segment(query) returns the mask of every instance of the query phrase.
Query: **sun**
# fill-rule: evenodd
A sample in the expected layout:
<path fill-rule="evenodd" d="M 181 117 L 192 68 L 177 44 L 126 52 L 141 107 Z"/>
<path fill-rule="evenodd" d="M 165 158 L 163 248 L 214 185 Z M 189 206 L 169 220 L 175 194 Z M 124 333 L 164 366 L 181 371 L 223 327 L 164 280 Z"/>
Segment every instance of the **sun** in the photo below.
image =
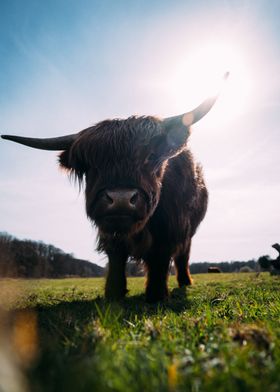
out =
<path fill-rule="evenodd" d="M 170 83 L 170 87 L 172 91 L 174 105 L 178 106 L 178 110 L 185 110 L 190 109 L 190 105 L 199 104 L 203 99 L 221 92 L 221 96 L 217 104 L 216 116 L 219 116 L 220 121 L 226 120 L 230 117 L 240 115 L 248 109 L 252 102 L 253 98 L 253 94 L 252 71 L 249 65 L 249 60 L 238 45 L 208 42 L 190 51 L 185 55 L 181 54 L 177 57 Z M 223 75 L 227 72 L 231 73 L 226 83 L 223 80 Z M 183 108 L 187 103 L 188 107 Z"/>

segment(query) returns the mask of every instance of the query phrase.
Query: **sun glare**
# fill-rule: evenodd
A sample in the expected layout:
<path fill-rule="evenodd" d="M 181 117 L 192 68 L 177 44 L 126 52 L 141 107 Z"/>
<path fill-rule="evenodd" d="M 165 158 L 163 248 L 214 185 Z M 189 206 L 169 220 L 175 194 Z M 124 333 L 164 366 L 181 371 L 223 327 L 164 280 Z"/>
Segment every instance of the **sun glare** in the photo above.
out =
<path fill-rule="evenodd" d="M 187 101 L 187 105 L 197 103 L 206 98 L 221 92 L 221 97 L 218 102 L 219 108 L 217 115 L 222 122 L 229 117 L 239 115 L 246 111 L 250 105 L 253 99 L 252 78 L 252 71 L 249 66 L 248 59 L 244 57 L 240 48 L 221 44 L 208 44 L 187 54 L 183 59 L 178 59 L 175 68 L 171 83 L 174 100 L 174 104 L 182 109 L 182 105 Z M 223 80 L 223 76 L 228 71 L 230 74 L 225 84 Z"/>

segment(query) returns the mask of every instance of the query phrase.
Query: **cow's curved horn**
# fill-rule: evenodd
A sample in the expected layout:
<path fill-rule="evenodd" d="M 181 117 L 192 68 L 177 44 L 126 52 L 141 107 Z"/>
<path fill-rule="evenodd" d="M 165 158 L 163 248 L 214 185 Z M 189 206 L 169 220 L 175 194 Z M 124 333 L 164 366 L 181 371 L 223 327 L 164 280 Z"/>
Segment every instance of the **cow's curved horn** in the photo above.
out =
<path fill-rule="evenodd" d="M 172 127 L 172 125 L 176 126 L 181 125 L 179 126 L 185 125 L 183 126 L 188 127 L 195 123 L 204 117 L 210 110 L 213 106 L 217 99 L 219 95 L 220 94 L 218 94 L 214 96 L 209 98 L 204 101 L 197 107 L 193 110 L 180 115 L 175 116 L 167 118 L 163 120 L 164 124 L 167 128 Z M 228 72 L 224 75 L 223 79 L 225 80 L 229 77 L 229 72 Z"/>
<path fill-rule="evenodd" d="M 8 140 L 16 142 L 33 148 L 45 150 L 50 150 L 57 151 L 64 150 L 70 147 L 72 143 L 76 140 L 80 133 L 75 133 L 77 134 L 72 134 L 64 136 L 51 138 L 33 138 L 25 137 L 10 135 L 1 135 L 2 138 Z"/>

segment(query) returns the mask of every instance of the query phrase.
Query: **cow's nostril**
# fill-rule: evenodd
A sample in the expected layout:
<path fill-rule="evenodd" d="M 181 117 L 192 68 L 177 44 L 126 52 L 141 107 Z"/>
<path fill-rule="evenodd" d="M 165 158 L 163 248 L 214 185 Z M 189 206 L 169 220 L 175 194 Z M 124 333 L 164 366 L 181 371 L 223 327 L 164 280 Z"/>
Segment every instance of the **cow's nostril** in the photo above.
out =
<path fill-rule="evenodd" d="M 138 196 L 138 192 L 134 192 L 134 193 L 130 199 L 130 204 L 134 206 L 137 202 L 139 194 Z"/>
<path fill-rule="evenodd" d="M 113 204 L 114 202 L 113 198 L 111 197 L 110 196 L 107 192 L 105 192 L 104 197 L 107 203 L 109 204 Z"/>

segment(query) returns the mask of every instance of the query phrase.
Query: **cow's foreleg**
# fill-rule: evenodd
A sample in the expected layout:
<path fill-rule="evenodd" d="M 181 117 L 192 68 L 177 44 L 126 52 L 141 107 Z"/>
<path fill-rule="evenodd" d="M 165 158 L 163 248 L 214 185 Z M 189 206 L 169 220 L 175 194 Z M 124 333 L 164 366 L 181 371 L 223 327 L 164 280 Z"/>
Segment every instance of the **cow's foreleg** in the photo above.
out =
<path fill-rule="evenodd" d="M 155 302 L 162 301 L 168 297 L 168 288 L 167 284 L 168 276 L 169 271 L 170 257 L 159 255 L 147 260 L 146 261 L 147 276 L 146 287 L 146 298 L 147 302 Z"/>
<path fill-rule="evenodd" d="M 112 300 L 117 300 L 122 299 L 126 295 L 127 291 L 126 277 L 125 270 L 127 255 L 123 253 L 118 254 L 108 254 L 109 261 L 108 266 L 108 271 L 105 288 L 105 298 Z"/>

